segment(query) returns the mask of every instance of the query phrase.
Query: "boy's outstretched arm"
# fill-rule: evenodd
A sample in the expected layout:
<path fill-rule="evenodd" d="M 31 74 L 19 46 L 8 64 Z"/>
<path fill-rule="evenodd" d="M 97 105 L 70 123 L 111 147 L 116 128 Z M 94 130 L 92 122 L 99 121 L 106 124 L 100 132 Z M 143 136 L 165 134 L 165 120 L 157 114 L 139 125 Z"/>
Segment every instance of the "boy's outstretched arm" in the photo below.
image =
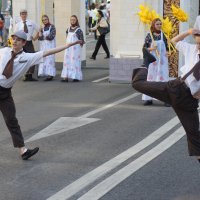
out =
<path fill-rule="evenodd" d="M 58 53 L 72 46 L 77 44 L 81 44 L 82 42 L 83 41 L 79 40 L 78 41 L 71 43 L 66 44 L 62 46 L 57 47 L 49 50 L 44 51 L 43 57 L 44 57 L 54 54 Z"/>

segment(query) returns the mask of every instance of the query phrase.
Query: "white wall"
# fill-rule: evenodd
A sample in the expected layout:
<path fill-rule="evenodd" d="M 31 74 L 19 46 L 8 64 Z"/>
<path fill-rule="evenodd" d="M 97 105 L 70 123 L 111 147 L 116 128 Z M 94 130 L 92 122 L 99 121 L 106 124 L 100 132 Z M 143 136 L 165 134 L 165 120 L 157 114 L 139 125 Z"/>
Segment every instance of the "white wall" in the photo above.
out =
<path fill-rule="evenodd" d="M 111 47 L 110 45 L 111 53 L 114 57 L 127 56 L 135 56 L 139 55 L 142 56 L 142 51 L 141 51 L 145 36 L 148 30 L 146 29 L 142 23 L 140 23 L 139 18 L 136 13 L 139 11 L 139 5 L 142 4 L 146 3 L 156 10 L 156 11 L 162 15 L 163 11 L 162 7 L 163 1 L 161 0 L 136 0 L 138 1 L 130 0 L 115 0 L 111 2 L 111 35 L 110 39 Z"/>

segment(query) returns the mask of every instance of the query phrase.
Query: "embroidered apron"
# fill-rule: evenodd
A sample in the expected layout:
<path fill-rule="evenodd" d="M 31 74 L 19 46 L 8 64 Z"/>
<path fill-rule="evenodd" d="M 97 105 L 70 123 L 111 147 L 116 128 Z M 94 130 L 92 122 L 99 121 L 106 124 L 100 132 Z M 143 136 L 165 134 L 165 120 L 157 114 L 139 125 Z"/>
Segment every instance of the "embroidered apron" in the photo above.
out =
<path fill-rule="evenodd" d="M 63 69 L 61 75 L 62 78 L 69 78 L 73 79 L 82 80 L 81 62 L 81 48 L 80 44 L 77 44 L 65 50 L 63 65 Z M 67 43 L 71 43 L 77 41 L 78 39 L 76 33 L 79 28 L 77 28 L 75 32 L 70 32 L 69 28 L 68 31 L 68 33 L 66 41 Z"/>
<path fill-rule="evenodd" d="M 38 76 L 54 76 L 56 75 L 55 60 L 55 55 L 53 54 L 54 55 L 47 56 L 43 58 L 43 60 L 44 62 L 39 64 L 38 72 Z M 54 48 L 55 48 L 56 44 L 55 41 L 55 37 L 54 39 L 50 41 L 45 39 L 41 41 L 40 42 L 40 50 L 44 50 L 42 51 L 48 50 Z M 50 34 L 51 27 L 51 25 L 49 29 L 45 31 L 43 27 L 43 36 L 46 37 Z"/>
<path fill-rule="evenodd" d="M 165 44 L 163 40 L 163 33 L 161 33 L 161 40 L 159 40 L 155 41 L 157 46 L 157 50 L 158 50 L 160 56 L 157 56 L 155 51 L 152 52 L 152 54 L 156 57 L 156 61 L 155 62 L 150 64 L 148 68 L 147 82 L 148 81 L 165 82 L 169 80 L 169 74 L 168 61 L 168 57 L 166 56 L 166 52 L 167 53 Z M 142 100 L 152 100 L 153 98 L 149 96 L 143 94 L 142 96 Z M 153 46 L 153 43 L 150 45 Z"/>

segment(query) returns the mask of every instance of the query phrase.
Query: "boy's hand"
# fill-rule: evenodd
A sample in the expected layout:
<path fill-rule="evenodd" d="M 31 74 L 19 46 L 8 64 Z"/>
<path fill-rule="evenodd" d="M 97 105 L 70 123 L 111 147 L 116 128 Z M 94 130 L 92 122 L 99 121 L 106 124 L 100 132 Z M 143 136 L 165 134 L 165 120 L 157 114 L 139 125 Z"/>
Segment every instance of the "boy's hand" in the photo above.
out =
<path fill-rule="evenodd" d="M 200 30 L 198 29 L 189 29 L 188 32 L 190 35 L 200 34 Z"/>

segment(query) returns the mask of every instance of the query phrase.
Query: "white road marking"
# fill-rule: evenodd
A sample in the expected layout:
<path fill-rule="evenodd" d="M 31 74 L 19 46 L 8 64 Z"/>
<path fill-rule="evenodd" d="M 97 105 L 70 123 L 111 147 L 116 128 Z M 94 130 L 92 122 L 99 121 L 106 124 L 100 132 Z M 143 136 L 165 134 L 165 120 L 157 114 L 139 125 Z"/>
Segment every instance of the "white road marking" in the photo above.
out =
<path fill-rule="evenodd" d="M 105 80 L 109 79 L 109 76 L 106 76 L 106 77 L 92 81 L 93 83 L 97 83 L 102 81 Z"/>
<path fill-rule="evenodd" d="M 138 143 L 132 147 L 105 163 L 78 179 L 74 182 L 64 188 L 63 189 L 47 199 L 48 200 L 65 200 L 71 197 L 86 187 L 118 166 L 139 152 L 157 140 L 179 123 L 179 121 L 177 117 L 175 117 L 169 121 Z"/>
<path fill-rule="evenodd" d="M 140 95 L 140 93 L 135 93 L 129 96 L 124 98 L 112 103 L 105 106 L 92 111 L 80 116 L 80 117 L 87 118 L 85 117 L 90 117 L 92 115 L 97 114 L 97 113 L 105 110 L 109 108 L 113 107 L 117 105 L 125 102 Z"/>
<path fill-rule="evenodd" d="M 26 142 L 30 142 L 36 140 L 46 137 L 61 133 L 65 132 L 69 130 L 73 129 L 89 124 L 97 121 L 101 119 L 91 118 L 87 118 L 69 117 L 61 117 L 50 125 L 36 134 L 32 137 L 27 140 Z"/>
<path fill-rule="evenodd" d="M 101 119 L 91 118 L 87 118 L 90 116 L 107 109 L 122 103 L 131 99 L 141 94 L 137 93 L 134 93 L 134 94 L 107 105 L 89 112 L 79 117 L 62 117 L 57 120 L 44 129 L 37 133 L 32 136 L 32 137 L 25 141 L 25 143 L 37 140 L 38 139 L 39 139 L 57 134 L 65 132 L 69 130 L 74 129 L 78 127 L 83 126 L 87 124 L 92 123 Z"/>
<path fill-rule="evenodd" d="M 156 146 L 146 153 L 141 156 L 137 159 L 132 162 L 109 177 L 97 185 L 77 200 L 97 200 L 99 199 L 119 184 L 149 162 L 158 156 L 165 151 L 182 138 L 185 134 L 185 133 L 182 127 L 181 127 L 167 138 L 161 142 Z"/>

